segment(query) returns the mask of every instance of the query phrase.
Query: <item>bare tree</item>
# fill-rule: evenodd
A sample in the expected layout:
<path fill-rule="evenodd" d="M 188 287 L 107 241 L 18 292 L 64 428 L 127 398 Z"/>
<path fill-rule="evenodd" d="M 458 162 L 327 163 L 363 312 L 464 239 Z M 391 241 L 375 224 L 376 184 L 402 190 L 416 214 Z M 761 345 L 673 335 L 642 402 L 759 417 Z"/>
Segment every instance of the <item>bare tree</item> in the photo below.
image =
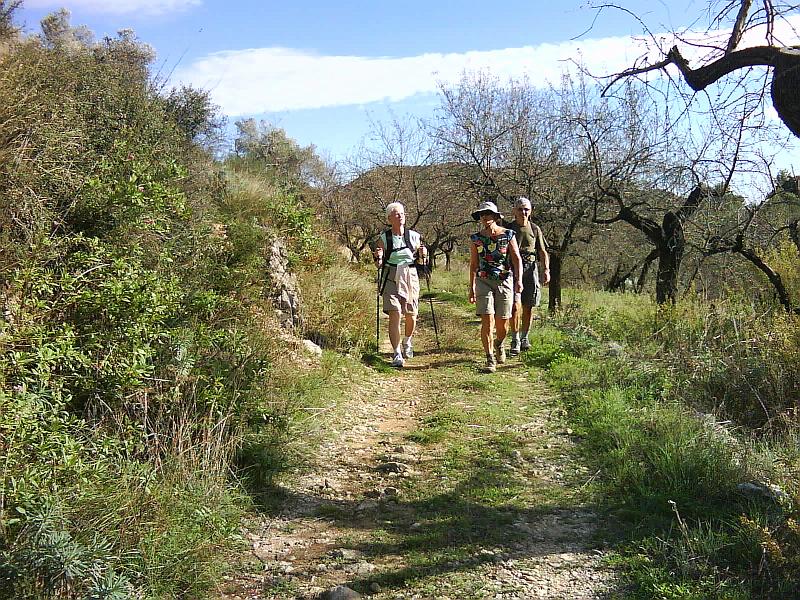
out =
<path fill-rule="evenodd" d="M 713 256 L 725 253 L 738 255 L 762 273 L 769 282 L 780 305 L 787 311 L 800 312 L 799 298 L 793 298 L 786 281 L 786 274 L 774 262 L 774 253 L 789 243 L 795 252 L 800 252 L 796 238 L 797 224 L 800 219 L 800 197 L 797 193 L 796 178 L 780 174 L 775 179 L 775 188 L 761 202 L 746 202 L 740 197 L 729 195 L 726 199 L 729 205 L 728 218 L 720 221 L 714 234 L 707 237 L 701 250 L 704 256 Z M 800 259 L 795 264 L 800 264 Z"/>
<path fill-rule="evenodd" d="M 672 119 L 667 108 L 661 110 L 638 90 L 629 85 L 624 95 L 613 99 L 605 111 L 594 118 L 578 120 L 592 162 L 595 189 L 593 222 L 601 224 L 626 223 L 643 234 L 653 248 L 643 261 L 637 285 L 641 287 L 652 263 L 657 261 L 656 296 L 657 303 L 674 302 L 677 298 L 680 269 L 687 247 L 686 226 L 702 205 L 725 191 L 742 145 L 730 145 L 719 129 L 709 126 L 699 138 L 680 125 L 680 119 Z M 712 187 L 703 183 L 709 179 L 722 179 L 721 186 Z M 735 119 L 732 125 L 742 128 L 742 122 Z"/>
<path fill-rule="evenodd" d="M 330 215 L 338 224 L 336 229 L 342 243 L 348 247 L 356 260 L 367 246 L 372 244 L 385 226 L 384 209 L 390 202 L 400 201 L 406 206 L 407 226 L 420 232 L 434 260 L 443 255 L 448 264 L 459 236 L 457 232 L 460 223 L 464 220 L 459 203 L 462 199 L 461 189 L 454 185 L 453 166 L 436 162 L 431 140 L 421 123 L 411 118 L 395 119 L 388 122 L 373 122 L 369 141 L 350 162 L 351 180 L 340 188 L 335 197 L 337 205 L 350 207 L 349 217 L 329 204 Z"/>
<path fill-rule="evenodd" d="M 636 76 L 656 70 L 666 70 L 669 65 L 675 65 L 686 83 L 695 91 L 701 91 L 736 71 L 742 72 L 740 83 L 747 86 L 747 80 L 753 80 L 757 89 L 765 91 L 768 85 L 773 105 L 781 120 L 795 136 L 800 137 L 800 47 L 786 45 L 786 41 L 779 38 L 778 25 L 790 32 L 792 41 L 797 40 L 797 32 L 787 17 L 798 10 L 796 4 L 769 0 L 754 5 L 752 0 L 719 0 L 710 3 L 709 26 L 701 40 L 692 41 L 677 31 L 676 36 L 678 43 L 662 54 L 663 58 L 655 62 L 636 65 L 614 76 L 608 87 L 621 79 Z M 701 49 L 706 52 L 699 67 L 691 68 L 680 47 L 693 50 Z M 761 46 L 740 47 L 748 34 L 764 40 Z M 770 82 L 751 67 L 767 67 L 773 71 Z M 620 7 L 609 5 L 598 5 L 599 10 Z"/>
<path fill-rule="evenodd" d="M 460 184 L 467 199 L 490 198 L 503 210 L 510 210 L 516 197 L 523 195 L 531 199 L 534 206 L 533 220 L 542 227 L 549 244 L 551 277 L 549 292 L 549 308 L 555 311 L 561 304 L 561 266 L 576 242 L 585 241 L 591 236 L 589 192 L 591 188 L 587 161 L 580 153 L 573 127 L 565 112 L 581 101 L 563 99 L 579 91 L 566 80 L 560 90 L 536 90 L 526 81 L 511 81 L 505 85 L 484 73 L 465 74 L 456 86 L 442 88 L 441 105 L 436 119 L 431 125 L 431 132 L 437 142 L 442 159 L 463 166 L 455 172 L 462 178 Z M 471 209 L 471 204 L 461 208 L 465 219 Z"/>
<path fill-rule="evenodd" d="M 658 300 L 673 299 L 681 253 L 694 244 L 705 257 L 730 252 L 741 255 L 768 277 L 785 307 L 788 301 L 778 277 L 763 260 L 763 239 L 756 244 L 757 232 L 780 229 L 777 222 L 768 227 L 765 220 L 770 211 L 764 210 L 766 203 L 758 199 L 758 191 L 744 179 L 757 177 L 764 164 L 772 164 L 772 156 L 781 150 L 780 136 L 768 119 L 765 100 L 769 95 L 781 121 L 793 135 L 800 137 L 800 107 L 798 103 L 800 52 L 786 41 L 798 37 L 788 16 L 798 8 L 788 3 L 769 1 L 755 4 L 751 0 L 709 1 L 707 28 L 701 33 L 692 30 L 674 31 L 672 36 L 651 33 L 643 19 L 615 4 L 596 4 L 598 10 L 624 10 L 639 20 L 652 45 L 658 48 L 659 58 L 644 57 L 629 69 L 610 77 L 603 94 L 615 93 L 621 80 L 626 82 L 625 90 L 635 86 L 647 93 L 650 104 L 665 112 L 663 131 L 675 140 L 688 140 L 690 150 L 681 157 L 673 156 L 669 163 L 684 173 L 682 186 L 673 186 L 673 192 L 684 200 L 663 213 L 663 219 L 644 218 L 639 209 L 623 198 L 619 188 L 601 185 L 601 197 L 615 199 L 619 212 L 609 219 L 625 221 L 644 232 L 654 247 L 641 272 L 644 276 L 651 261 L 659 260 Z M 735 219 L 728 219 L 733 189 L 737 188 L 752 199 L 740 201 Z M 693 228 L 694 242 L 686 243 L 686 226 Z M 668 77 L 649 78 L 651 72 L 664 72 Z M 691 68 L 687 55 L 701 64 Z M 670 79 L 673 69 L 677 69 L 678 79 Z M 713 92 L 697 94 L 714 86 Z M 791 234 L 791 221 L 784 230 Z"/>
<path fill-rule="evenodd" d="M 350 259 L 355 262 L 360 262 L 363 254 L 374 241 L 385 226 L 382 212 L 371 191 L 374 184 L 365 177 L 360 177 L 348 183 L 327 186 L 321 196 L 321 206 L 326 223 L 332 230 L 336 238 L 350 253 Z"/>

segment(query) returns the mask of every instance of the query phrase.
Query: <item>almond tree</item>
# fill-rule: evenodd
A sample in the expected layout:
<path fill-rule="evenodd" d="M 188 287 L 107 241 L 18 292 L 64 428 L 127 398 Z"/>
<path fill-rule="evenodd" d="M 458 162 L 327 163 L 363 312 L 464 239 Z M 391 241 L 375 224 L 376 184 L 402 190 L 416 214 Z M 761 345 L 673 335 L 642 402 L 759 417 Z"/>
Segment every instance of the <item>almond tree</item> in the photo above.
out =
<path fill-rule="evenodd" d="M 704 246 L 700 249 L 705 257 L 726 253 L 731 253 L 739 256 L 764 275 L 769 282 L 780 305 L 788 312 L 800 312 L 800 298 L 793 298 L 785 276 L 796 277 L 797 273 L 783 273 L 770 255 L 787 243 L 798 256 L 795 265 L 800 264 L 800 245 L 797 238 L 797 224 L 800 217 L 800 197 L 798 187 L 798 178 L 789 176 L 784 171 L 775 178 L 775 189 L 771 191 L 759 202 L 746 202 L 740 197 L 729 195 L 727 199 L 730 206 L 729 218 L 718 223 L 716 230 L 704 240 Z"/>
<path fill-rule="evenodd" d="M 451 165 L 435 163 L 430 139 L 420 122 L 410 119 L 394 119 L 387 123 L 373 122 L 369 141 L 349 163 L 351 179 L 336 192 L 336 203 L 330 203 L 326 212 L 335 221 L 340 240 L 356 256 L 376 241 L 377 237 L 386 227 L 384 214 L 386 206 L 392 202 L 402 202 L 406 208 L 407 226 L 420 232 L 433 260 L 443 255 L 448 265 L 459 236 L 458 227 L 463 218 L 456 206 L 461 199 L 461 190 L 453 186 Z M 341 209 L 342 205 L 349 207 L 350 218 Z"/>
<path fill-rule="evenodd" d="M 661 44 L 668 36 L 656 35 L 640 20 L 652 44 L 658 47 L 661 57 L 657 60 L 646 57 L 630 68 L 610 78 L 604 93 L 615 93 L 621 80 L 648 92 L 651 104 L 668 113 L 681 113 L 678 118 L 664 120 L 669 130 L 691 141 L 698 148 L 682 162 L 696 183 L 680 208 L 658 227 L 657 223 L 637 220 L 622 209 L 617 217 L 644 231 L 656 246 L 650 256 L 667 258 L 670 254 L 659 250 L 666 240 L 668 248 L 684 248 L 683 226 L 705 201 L 708 209 L 701 210 L 705 220 L 698 224 L 698 247 L 705 256 L 728 252 L 739 254 L 765 274 L 775 288 L 781 304 L 788 307 L 789 301 L 776 274 L 763 259 L 766 238 L 778 239 L 764 231 L 779 232 L 780 223 L 767 224 L 770 202 L 750 183 L 743 183 L 743 177 L 755 178 L 774 162 L 774 157 L 785 145 L 768 116 L 764 99 L 769 95 L 780 120 L 793 135 L 800 136 L 800 107 L 798 103 L 800 52 L 786 44 L 798 36 L 787 17 L 797 8 L 787 3 L 766 2 L 755 4 L 750 0 L 710 3 L 708 26 L 704 32 L 675 31 L 669 49 Z M 734 190 L 750 198 L 742 203 L 735 222 L 725 221 L 724 208 Z M 674 275 L 659 271 L 660 301 L 674 297 Z M 700 64 L 694 68 L 684 56 L 690 53 Z M 651 73 L 672 75 L 676 70 L 679 78 L 651 77 Z M 620 9 L 613 5 L 597 5 L 598 10 Z M 704 148 L 696 144 L 703 136 L 708 140 Z M 789 221 L 784 229 L 791 234 L 793 224 Z M 707 180 L 715 181 L 713 186 L 700 185 Z"/>
<path fill-rule="evenodd" d="M 656 298 L 657 303 L 673 302 L 677 299 L 680 270 L 687 247 L 687 227 L 695 227 L 692 220 L 700 208 L 726 192 L 734 171 L 743 164 L 740 155 L 746 150 L 740 135 L 744 129 L 742 120 L 734 118 L 721 127 L 722 113 L 715 113 L 712 123 L 696 118 L 688 122 L 685 111 L 673 119 L 668 107 L 659 107 L 640 89 L 628 85 L 623 96 L 612 98 L 605 111 L 594 118 L 577 119 L 584 141 L 591 158 L 594 181 L 593 222 L 601 224 L 625 223 L 642 233 L 653 248 L 644 259 L 637 286 L 641 288 L 651 264 L 657 261 Z M 694 135 L 691 127 L 700 129 L 703 135 Z M 708 180 L 722 182 L 713 186 L 706 184 Z"/>
<path fill-rule="evenodd" d="M 573 252 L 576 243 L 589 240 L 594 229 L 591 225 L 590 179 L 586 161 L 575 141 L 574 128 L 564 114 L 571 106 L 563 99 L 580 90 L 566 79 L 560 90 L 537 90 L 527 81 L 511 81 L 504 85 L 485 73 L 466 74 L 455 86 L 441 88 L 441 102 L 436 118 L 429 126 L 431 134 L 436 140 L 441 161 L 462 165 L 453 172 L 464 192 L 465 202 L 461 209 L 465 222 L 469 222 L 469 215 L 477 199 L 492 199 L 502 211 L 510 212 L 517 197 L 525 196 L 531 199 L 534 209 L 533 220 L 544 230 L 550 254 L 551 279 L 549 289 L 549 308 L 554 311 L 561 305 L 561 283 L 562 263 Z"/>
<path fill-rule="evenodd" d="M 742 85 L 764 94 L 768 88 L 772 103 L 779 117 L 792 134 L 800 138 L 800 49 L 787 44 L 797 41 L 797 32 L 787 17 L 796 12 L 797 7 L 794 3 L 767 1 L 755 4 L 753 0 L 721 1 L 710 2 L 708 28 L 700 38 L 687 32 L 675 32 L 677 43 L 662 53 L 662 59 L 654 62 L 645 59 L 642 64 L 633 66 L 614 77 L 610 85 L 623 78 L 637 76 L 657 70 L 666 70 L 671 64 L 676 67 L 684 81 L 696 92 L 702 91 L 729 75 L 737 74 Z M 688 50 L 695 54 L 699 50 L 703 52 L 699 66 L 693 68 L 683 54 Z M 611 5 L 597 5 L 597 9 L 619 8 Z M 751 46 L 748 38 L 758 39 L 759 45 Z M 768 73 L 752 67 L 767 67 Z M 723 96 L 717 102 L 726 102 Z"/>

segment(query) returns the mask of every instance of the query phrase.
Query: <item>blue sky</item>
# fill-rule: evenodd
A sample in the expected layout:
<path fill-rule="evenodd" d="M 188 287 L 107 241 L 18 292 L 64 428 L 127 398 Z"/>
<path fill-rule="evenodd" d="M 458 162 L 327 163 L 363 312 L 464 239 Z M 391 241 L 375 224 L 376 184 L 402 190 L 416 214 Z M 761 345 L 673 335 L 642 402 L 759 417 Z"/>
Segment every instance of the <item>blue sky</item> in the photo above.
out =
<path fill-rule="evenodd" d="M 41 17 L 63 6 L 71 11 L 73 25 L 85 24 L 99 37 L 130 27 L 157 51 L 157 67 L 175 83 L 183 82 L 207 89 L 232 122 L 250 116 L 272 122 L 302 144 L 314 144 L 322 155 L 335 159 L 346 157 L 369 131 L 371 120 L 385 120 L 392 115 L 429 115 L 437 103 L 437 83 L 457 80 L 465 69 L 487 69 L 502 79 L 528 77 L 535 86 L 557 81 L 571 57 L 578 58 L 594 73 L 609 73 L 626 68 L 646 50 L 632 38 L 641 34 L 641 27 L 631 15 L 617 10 L 594 11 L 586 0 L 506 0 L 501 2 L 433 0 L 382 1 L 378 0 L 235 0 L 26 0 L 18 18 L 27 32 L 36 32 Z M 625 0 L 624 6 L 642 17 L 656 33 L 693 25 L 686 15 L 701 15 L 708 3 L 704 0 Z"/>

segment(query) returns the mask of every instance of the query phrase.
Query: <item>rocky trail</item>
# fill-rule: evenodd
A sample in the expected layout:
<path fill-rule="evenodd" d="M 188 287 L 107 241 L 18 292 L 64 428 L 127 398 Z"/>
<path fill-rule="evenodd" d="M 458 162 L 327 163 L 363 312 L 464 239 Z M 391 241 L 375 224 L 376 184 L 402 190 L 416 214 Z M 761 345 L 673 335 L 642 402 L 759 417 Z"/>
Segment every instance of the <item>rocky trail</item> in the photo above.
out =
<path fill-rule="evenodd" d="M 345 403 L 327 425 L 328 433 L 311 470 L 282 483 L 284 498 L 278 509 L 251 517 L 243 532 L 250 549 L 237 574 L 226 577 L 217 597 L 229 600 L 296 598 L 335 600 L 362 597 L 378 599 L 541 598 L 565 599 L 606 598 L 617 585 L 612 571 L 604 564 L 605 544 L 598 536 L 599 516 L 582 496 L 583 488 L 595 477 L 577 461 L 571 431 L 563 424 L 563 416 L 547 387 L 517 358 L 511 358 L 493 374 L 482 374 L 476 321 L 460 308 L 437 301 L 437 312 L 443 331 L 444 348 L 436 351 L 430 324 L 423 319 L 416 341 L 417 353 L 402 370 L 377 369 L 349 384 Z"/>

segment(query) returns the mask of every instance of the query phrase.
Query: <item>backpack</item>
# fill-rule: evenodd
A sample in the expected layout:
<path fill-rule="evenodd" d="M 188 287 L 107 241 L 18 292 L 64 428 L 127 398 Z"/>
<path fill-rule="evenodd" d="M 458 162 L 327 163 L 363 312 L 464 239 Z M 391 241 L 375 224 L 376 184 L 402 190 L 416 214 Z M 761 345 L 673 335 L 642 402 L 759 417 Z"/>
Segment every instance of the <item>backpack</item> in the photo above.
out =
<path fill-rule="evenodd" d="M 418 262 L 416 254 L 419 249 L 419 245 L 415 250 L 411 242 L 410 229 L 406 228 L 403 235 L 404 245 L 397 247 L 393 247 L 393 235 L 390 227 L 383 232 L 383 237 L 385 242 L 384 257 L 384 265 L 387 264 L 390 257 L 393 252 L 402 250 L 408 248 L 415 257 L 414 267 L 417 269 L 418 274 L 424 275 L 428 275 L 431 270 L 429 264 Z M 420 244 L 421 246 L 421 237 Z"/>
<path fill-rule="evenodd" d="M 393 237 L 392 230 L 389 228 L 382 233 L 385 241 L 385 256 L 384 261 L 387 263 L 392 253 L 396 251 L 400 251 L 407 248 L 414 254 L 416 253 L 416 249 L 413 248 L 410 237 L 410 231 L 407 227 L 404 232 L 403 241 L 404 239 L 404 245 L 399 247 L 393 247 Z"/>

